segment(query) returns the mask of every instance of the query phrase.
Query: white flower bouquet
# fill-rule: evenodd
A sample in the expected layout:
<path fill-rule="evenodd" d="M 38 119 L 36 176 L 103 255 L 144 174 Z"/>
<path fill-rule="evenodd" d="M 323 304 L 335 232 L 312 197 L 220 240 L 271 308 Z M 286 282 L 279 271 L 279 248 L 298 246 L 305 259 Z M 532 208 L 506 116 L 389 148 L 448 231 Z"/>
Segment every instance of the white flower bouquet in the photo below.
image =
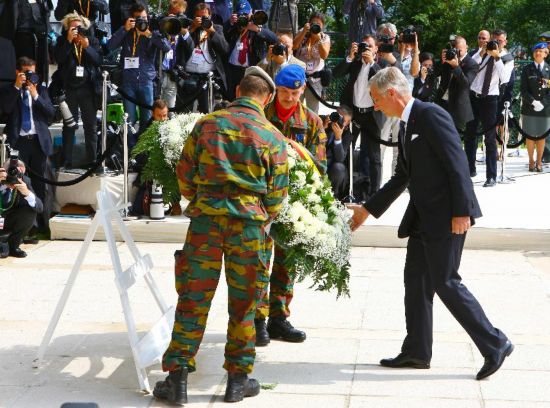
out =
<path fill-rule="evenodd" d="M 349 295 L 349 278 L 351 239 L 350 216 L 343 205 L 334 198 L 330 181 L 326 175 L 321 175 L 313 164 L 301 157 L 291 144 L 288 144 L 289 178 L 290 178 L 289 193 L 281 211 L 273 223 L 270 233 L 278 245 L 286 249 L 287 257 L 284 262 L 299 282 L 310 276 L 317 290 L 327 290 L 336 289 L 338 295 Z"/>
<path fill-rule="evenodd" d="M 185 141 L 191 132 L 195 124 L 203 115 L 199 113 L 188 113 L 184 114 L 179 114 L 168 120 L 163 122 L 155 121 L 141 134 L 137 143 L 132 150 L 132 157 L 136 157 L 140 154 L 148 154 L 147 161 L 142 171 L 141 177 L 142 181 L 150 180 L 154 180 L 163 186 L 163 197 L 165 202 L 179 202 L 181 197 L 175 171 L 176 165 L 181 155 Z"/>

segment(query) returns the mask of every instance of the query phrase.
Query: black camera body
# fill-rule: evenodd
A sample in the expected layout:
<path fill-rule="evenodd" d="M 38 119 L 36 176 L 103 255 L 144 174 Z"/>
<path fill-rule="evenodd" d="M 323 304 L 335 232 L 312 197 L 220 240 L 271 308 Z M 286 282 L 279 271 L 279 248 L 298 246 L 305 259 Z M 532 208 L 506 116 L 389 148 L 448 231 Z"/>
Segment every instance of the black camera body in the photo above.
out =
<path fill-rule="evenodd" d="M 25 71 L 27 72 L 24 72 L 25 77 L 25 81 L 30 83 L 36 86 L 37 85 L 39 84 L 40 80 L 39 75 L 34 72 L 30 71 Z M 26 86 L 26 83 L 23 85 Z"/>
<path fill-rule="evenodd" d="M 86 27 L 81 26 L 77 26 L 76 29 L 77 34 L 83 37 L 89 37 L 90 35 L 90 30 L 85 28 Z"/>
<path fill-rule="evenodd" d="M 499 45 L 498 41 L 494 40 L 489 40 L 491 41 L 488 41 L 486 46 L 487 50 L 494 51 L 494 50 L 498 50 L 499 46 Z"/>
<path fill-rule="evenodd" d="M 149 27 L 149 23 L 148 19 L 141 17 L 137 17 L 135 20 L 135 29 L 141 32 L 145 32 Z"/>
<path fill-rule="evenodd" d="M 244 27 L 248 25 L 249 21 L 249 19 L 248 14 L 244 13 L 243 14 L 239 14 L 237 17 L 237 21 L 236 24 L 241 27 Z"/>
<path fill-rule="evenodd" d="M 334 111 L 330 113 L 329 118 L 329 119 L 331 123 L 336 123 L 341 127 L 343 126 L 344 120 L 343 116 L 338 113 L 340 112 Z"/>
<path fill-rule="evenodd" d="M 366 50 L 370 49 L 370 45 L 369 44 L 365 42 L 362 42 L 358 44 L 358 49 L 355 58 L 359 60 L 362 58 L 362 52 L 363 54 Z"/>
<path fill-rule="evenodd" d="M 282 56 L 285 55 L 287 49 L 286 45 L 281 43 L 278 43 L 274 45 L 272 49 L 272 55 L 278 56 Z"/>
<path fill-rule="evenodd" d="M 450 48 L 452 49 L 446 49 L 445 52 L 445 59 L 447 60 L 451 60 L 455 59 L 459 55 L 459 51 L 455 48 Z"/>
<path fill-rule="evenodd" d="M 378 38 L 379 41 L 378 52 L 383 53 L 391 53 L 394 51 L 394 47 L 392 43 L 391 44 L 392 37 L 387 35 L 380 35 Z"/>
<path fill-rule="evenodd" d="M 311 24 L 310 28 L 310 32 L 314 34 L 319 34 L 322 30 L 320 25 L 316 23 L 312 24 Z"/>
<path fill-rule="evenodd" d="M 8 166 L 6 179 L 2 181 L 2 184 L 11 185 L 19 183 L 19 180 L 22 176 L 21 172 L 20 172 L 18 167 L 19 159 L 19 151 L 12 149 L 10 153 L 9 160 L 10 160 Z"/>
<path fill-rule="evenodd" d="M 207 30 L 211 28 L 213 25 L 213 23 L 210 17 L 204 16 L 202 16 L 201 21 L 201 27 L 203 30 Z"/>
<path fill-rule="evenodd" d="M 422 26 L 408 26 L 403 29 L 401 33 L 402 35 L 401 41 L 406 44 L 413 44 L 416 42 L 416 38 L 415 34 L 421 32 L 422 32 Z"/>

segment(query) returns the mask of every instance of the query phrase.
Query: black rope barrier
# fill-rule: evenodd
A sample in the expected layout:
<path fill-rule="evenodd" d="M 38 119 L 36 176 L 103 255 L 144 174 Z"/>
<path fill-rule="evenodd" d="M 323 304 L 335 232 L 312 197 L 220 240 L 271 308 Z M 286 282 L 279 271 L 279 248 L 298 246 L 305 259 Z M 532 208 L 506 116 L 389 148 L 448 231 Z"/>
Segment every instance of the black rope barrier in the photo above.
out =
<path fill-rule="evenodd" d="M 518 131 L 524 138 L 536 141 L 544 139 L 549 136 L 550 136 L 550 129 L 549 129 L 541 135 L 539 136 L 534 136 L 530 135 L 523 130 L 520 126 L 518 120 L 515 118 L 510 118 L 509 121 Z"/>

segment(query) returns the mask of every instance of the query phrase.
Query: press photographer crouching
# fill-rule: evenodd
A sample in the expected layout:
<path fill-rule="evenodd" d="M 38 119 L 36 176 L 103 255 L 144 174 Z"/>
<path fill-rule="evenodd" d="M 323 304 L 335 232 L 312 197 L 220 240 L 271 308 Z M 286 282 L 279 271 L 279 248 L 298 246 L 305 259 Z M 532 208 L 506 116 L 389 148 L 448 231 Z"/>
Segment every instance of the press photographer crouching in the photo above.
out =
<path fill-rule="evenodd" d="M 99 68 L 101 61 L 101 53 L 99 43 L 95 37 L 90 35 L 90 21 L 74 12 L 65 16 L 63 20 L 63 31 L 56 44 L 54 54 L 59 66 L 60 75 L 55 77 L 60 79 L 62 88 L 65 94 L 65 101 L 77 124 L 80 110 L 82 117 L 86 150 L 85 162 L 87 166 L 95 161 L 97 156 L 97 122 L 96 115 L 98 98 L 101 92 L 101 82 Z M 62 133 L 63 139 L 64 168 L 71 168 L 73 164 L 73 146 L 76 126 L 64 122 Z"/>
<path fill-rule="evenodd" d="M 420 70 L 419 76 L 414 79 L 414 86 L 412 92 L 413 97 L 425 102 L 433 102 L 438 81 L 437 82 L 437 77 L 434 71 L 434 57 L 432 53 L 426 52 L 422 52 L 419 57 L 421 67 Z"/>
<path fill-rule="evenodd" d="M 122 82 L 121 89 L 124 93 L 144 106 L 151 106 L 153 102 L 153 82 L 157 77 L 157 59 L 158 51 L 170 52 L 170 42 L 156 30 L 152 30 L 149 26 L 148 16 L 144 5 L 137 3 L 131 7 L 131 17 L 126 20 L 125 24 L 114 33 L 107 44 L 108 50 L 115 50 L 121 46 L 120 62 L 122 70 Z M 130 123 L 134 125 L 137 121 L 136 103 L 127 99 L 123 99 L 124 109 L 128 114 Z M 139 131 L 144 132 L 151 117 L 151 111 L 147 108 L 139 106 Z M 129 141 L 130 147 L 134 146 L 133 141 Z"/>
<path fill-rule="evenodd" d="M 324 125 L 327 137 L 326 151 L 327 159 L 327 174 L 331 182 L 333 191 L 336 198 L 342 200 L 348 195 L 349 185 L 349 176 L 347 164 L 349 157 L 349 152 L 353 137 L 349 127 L 352 117 L 352 112 L 350 108 L 346 106 L 340 106 L 337 110 L 328 115 L 324 121 Z"/>
<path fill-rule="evenodd" d="M 36 221 L 37 213 L 43 212 L 43 204 L 39 197 L 37 197 L 32 188 L 30 179 L 24 175 L 25 169 L 25 165 L 22 161 L 18 159 L 18 151 L 12 150 L 10 155 L 10 159 L 4 163 L 4 166 L 0 168 L 0 257 L 3 258 L 9 255 L 14 257 L 21 258 L 26 257 L 28 254 L 19 247 L 23 239 L 28 233 Z"/>
<path fill-rule="evenodd" d="M 266 57 L 258 66 L 268 73 L 273 80 L 280 70 L 280 69 L 287 65 L 300 65 L 305 71 L 306 67 L 306 64 L 294 56 L 292 51 L 293 43 L 291 36 L 287 34 L 281 34 L 279 37 L 279 43 L 269 46 Z"/>
<path fill-rule="evenodd" d="M 211 19 L 211 11 L 209 5 L 205 3 L 198 3 L 194 10 L 194 18 L 189 29 L 189 35 L 185 36 L 178 46 L 176 53 L 178 57 L 178 67 L 184 67 L 183 73 L 181 68 L 177 74 L 180 78 L 180 82 L 182 98 L 187 98 L 197 94 L 198 112 L 209 113 L 207 79 L 209 71 L 222 78 L 223 87 L 227 88 L 227 80 L 223 62 L 229 54 L 229 46 L 224 36 L 222 26 L 213 23 Z M 195 99 L 182 108 L 188 111 L 192 110 Z"/>

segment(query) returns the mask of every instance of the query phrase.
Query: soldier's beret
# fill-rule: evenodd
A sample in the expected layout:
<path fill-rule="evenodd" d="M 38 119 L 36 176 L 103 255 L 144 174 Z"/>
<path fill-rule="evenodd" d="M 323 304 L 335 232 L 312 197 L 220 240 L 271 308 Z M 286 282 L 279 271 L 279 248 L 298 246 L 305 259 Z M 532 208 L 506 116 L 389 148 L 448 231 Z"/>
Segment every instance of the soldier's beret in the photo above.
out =
<path fill-rule="evenodd" d="M 268 102 L 270 102 L 274 99 L 276 87 L 275 84 L 270 76 L 261 68 L 257 66 L 251 66 L 247 68 L 246 68 L 244 76 L 245 77 L 249 75 L 252 75 L 260 77 L 265 80 L 268 84 L 271 90 L 272 95 L 270 101 Z"/>
<path fill-rule="evenodd" d="M 538 49 L 547 49 L 548 47 L 546 42 L 540 42 L 536 44 L 532 47 L 532 50 L 533 52 Z"/>
<path fill-rule="evenodd" d="M 292 89 L 297 89 L 304 85 L 306 78 L 305 73 L 305 69 L 298 65 L 292 64 L 286 66 L 280 70 L 277 74 L 275 78 L 275 83 L 277 86 L 281 86 Z"/>

